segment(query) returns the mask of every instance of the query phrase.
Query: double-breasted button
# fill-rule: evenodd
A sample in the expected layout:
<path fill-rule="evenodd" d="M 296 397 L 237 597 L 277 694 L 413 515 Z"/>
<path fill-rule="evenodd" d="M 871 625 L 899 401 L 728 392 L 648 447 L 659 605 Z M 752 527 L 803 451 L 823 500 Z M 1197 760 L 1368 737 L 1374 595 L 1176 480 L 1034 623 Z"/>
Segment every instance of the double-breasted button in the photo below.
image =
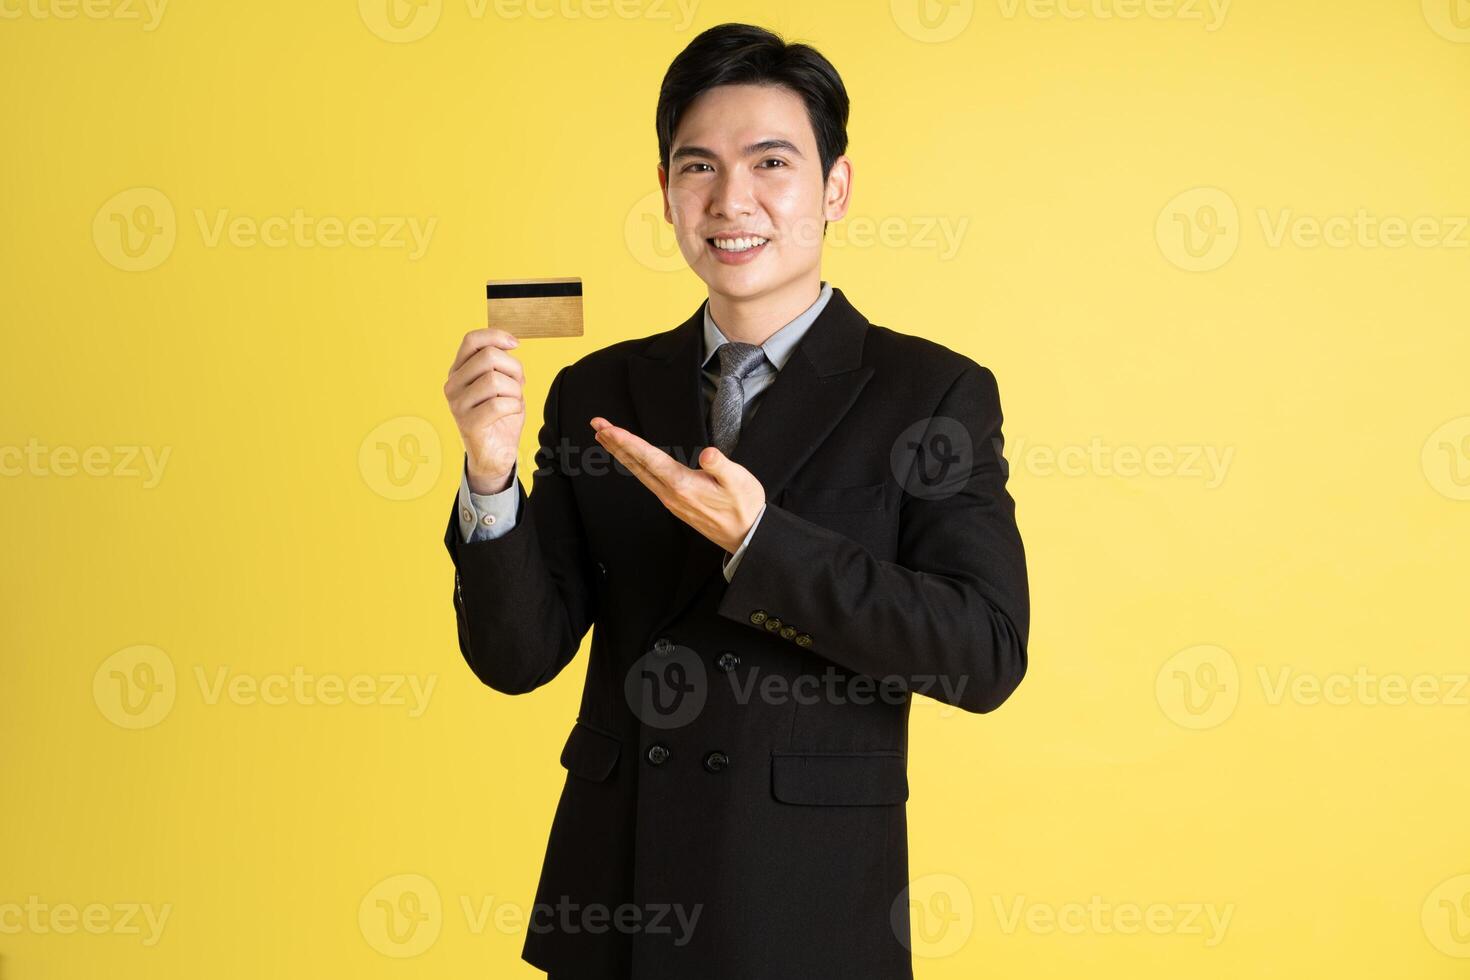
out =
<path fill-rule="evenodd" d="M 761 625 L 767 620 L 767 613 L 763 610 L 754 610 L 750 615 L 750 622 L 755 625 Z"/>
<path fill-rule="evenodd" d="M 674 651 L 674 643 L 666 637 L 658 637 L 653 646 L 653 651 L 656 655 L 662 657 L 667 656 Z"/>
<path fill-rule="evenodd" d="M 654 743 L 647 751 L 646 755 L 649 763 L 656 766 L 661 765 L 669 759 L 671 753 L 668 747 L 660 743 Z"/>
<path fill-rule="evenodd" d="M 811 646 L 813 642 L 812 637 L 806 633 L 800 633 L 795 637 L 794 642 L 800 647 L 806 648 Z"/>
<path fill-rule="evenodd" d="M 720 751 L 713 751 L 708 753 L 704 760 L 704 767 L 710 772 L 719 772 L 726 768 L 730 765 L 730 759 L 728 755 Z"/>
<path fill-rule="evenodd" d="M 793 627 L 789 625 L 785 625 L 779 631 L 779 635 L 784 639 L 791 640 L 796 634 L 797 630 Z"/>
<path fill-rule="evenodd" d="M 777 617 L 769 617 L 764 621 L 764 626 L 767 631 L 775 632 L 779 630 L 783 624 L 781 620 Z"/>
<path fill-rule="evenodd" d="M 732 671 L 740 664 L 740 657 L 731 651 L 724 651 L 717 659 L 716 664 L 721 671 L 728 672 Z"/>

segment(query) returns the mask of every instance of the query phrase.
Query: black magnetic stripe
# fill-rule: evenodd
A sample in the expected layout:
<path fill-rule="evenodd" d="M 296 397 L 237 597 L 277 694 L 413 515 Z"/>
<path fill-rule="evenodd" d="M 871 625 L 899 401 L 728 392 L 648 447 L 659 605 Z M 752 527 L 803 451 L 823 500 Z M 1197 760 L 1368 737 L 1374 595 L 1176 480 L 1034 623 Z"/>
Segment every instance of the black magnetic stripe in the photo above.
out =
<path fill-rule="evenodd" d="M 487 284 L 487 299 L 536 298 L 544 297 L 583 296 L 582 282 L 553 282 L 551 283 L 531 283 Z"/>

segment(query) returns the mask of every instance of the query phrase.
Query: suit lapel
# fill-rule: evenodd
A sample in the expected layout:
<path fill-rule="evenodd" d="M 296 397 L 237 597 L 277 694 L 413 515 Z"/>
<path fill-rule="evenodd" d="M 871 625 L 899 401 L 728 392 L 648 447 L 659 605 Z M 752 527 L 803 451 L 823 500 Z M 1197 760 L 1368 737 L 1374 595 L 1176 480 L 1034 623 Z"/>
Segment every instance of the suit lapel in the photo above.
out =
<path fill-rule="evenodd" d="M 760 397 L 757 410 L 747 423 L 730 459 L 750 470 L 762 483 L 768 501 L 775 500 L 798 470 L 839 424 L 875 370 L 862 365 L 862 349 L 868 322 L 835 286 L 831 298 L 796 346 L 786 364 Z M 641 437 L 668 450 L 681 463 L 697 467 L 696 456 L 709 442 L 700 373 L 703 350 L 703 305 L 682 326 L 659 336 L 629 361 L 629 381 Z M 673 590 L 655 632 L 681 613 L 712 575 L 722 574 L 724 550 L 670 515 L 679 527 L 685 546 Z"/>

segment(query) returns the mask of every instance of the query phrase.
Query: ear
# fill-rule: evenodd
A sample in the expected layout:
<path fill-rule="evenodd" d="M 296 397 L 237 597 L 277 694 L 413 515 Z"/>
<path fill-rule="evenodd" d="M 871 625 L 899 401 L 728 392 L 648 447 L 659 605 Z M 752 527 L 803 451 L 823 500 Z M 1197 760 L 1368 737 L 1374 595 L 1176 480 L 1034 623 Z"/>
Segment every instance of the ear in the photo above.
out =
<path fill-rule="evenodd" d="M 669 204 L 668 196 L 667 173 L 663 165 L 659 164 L 657 167 L 657 176 L 663 199 L 663 215 L 666 222 L 672 223 L 673 220 Z"/>
<path fill-rule="evenodd" d="M 850 204 L 853 178 L 850 158 L 845 154 L 835 159 L 826 183 L 824 202 L 824 219 L 830 221 L 839 220 L 845 216 Z"/>

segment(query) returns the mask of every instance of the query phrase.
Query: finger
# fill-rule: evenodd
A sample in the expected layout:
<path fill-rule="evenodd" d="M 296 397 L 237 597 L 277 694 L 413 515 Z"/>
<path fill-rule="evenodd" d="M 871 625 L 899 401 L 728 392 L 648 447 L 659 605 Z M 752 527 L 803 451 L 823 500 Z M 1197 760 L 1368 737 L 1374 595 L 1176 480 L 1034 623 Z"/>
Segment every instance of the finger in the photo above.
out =
<path fill-rule="evenodd" d="M 599 444 L 609 451 L 615 459 L 624 464 L 633 475 L 646 483 L 652 476 L 647 469 L 628 449 L 625 444 L 605 436 L 613 427 L 609 424 L 597 433 L 595 437 Z"/>
<path fill-rule="evenodd" d="M 636 456 L 630 452 L 625 444 L 606 439 L 599 434 L 598 441 L 611 452 L 614 457 L 625 466 L 629 473 L 653 493 L 665 508 L 678 515 L 678 499 L 666 482 L 655 474 Z"/>
<path fill-rule="evenodd" d="M 445 383 L 444 390 L 447 399 L 452 401 L 460 397 L 470 385 L 482 379 L 499 375 L 511 378 L 520 386 L 524 386 L 524 371 L 514 358 L 499 348 L 488 347 L 473 355 L 456 370 Z"/>
<path fill-rule="evenodd" d="M 503 348 L 493 345 L 489 345 L 478 350 L 470 355 L 450 374 L 449 387 L 461 387 L 489 372 L 496 371 L 514 378 L 523 385 L 525 381 L 523 365 Z"/>
<path fill-rule="evenodd" d="M 482 402 L 460 417 L 466 430 L 477 430 L 506 417 L 524 412 L 524 401 L 507 397 L 497 397 Z"/>
<path fill-rule="evenodd" d="M 467 411 L 484 401 L 498 397 L 514 398 L 519 404 L 524 402 L 521 385 L 514 379 L 501 373 L 493 371 L 482 375 L 469 384 L 452 400 L 451 406 L 457 415 Z"/>
<path fill-rule="evenodd" d="M 700 471 L 706 473 L 722 488 L 727 488 L 737 466 L 715 446 L 709 446 L 702 450 L 697 458 L 700 465 Z"/>
<path fill-rule="evenodd" d="M 663 482 L 669 490 L 674 490 L 682 480 L 685 473 L 693 472 L 680 464 L 662 450 L 653 446 L 634 433 L 610 424 L 599 432 L 599 438 L 620 453 L 619 459 L 628 456 L 651 477 Z"/>
<path fill-rule="evenodd" d="M 519 342 L 510 332 L 497 328 L 480 328 L 466 333 L 447 374 L 452 375 L 468 358 L 480 350 L 491 345 L 499 348 L 511 349 L 517 346 Z"/>

